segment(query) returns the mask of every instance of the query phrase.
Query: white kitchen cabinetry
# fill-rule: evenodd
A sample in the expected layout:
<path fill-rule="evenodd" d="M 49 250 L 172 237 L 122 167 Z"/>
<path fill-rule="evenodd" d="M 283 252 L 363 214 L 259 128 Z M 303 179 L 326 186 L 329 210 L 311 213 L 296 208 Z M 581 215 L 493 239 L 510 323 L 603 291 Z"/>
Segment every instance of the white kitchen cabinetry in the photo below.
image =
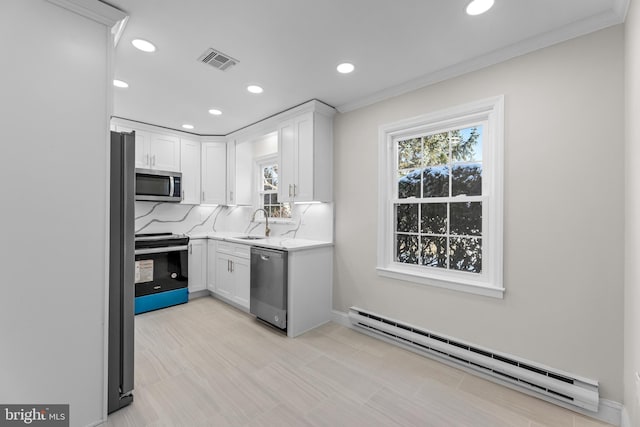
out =
<path fill-rule="evenodd" d="M 249 206 L 253 204 L 252 196 L 253 160 L 253 153 L 250 143 L 239 143 L 236 139 L 227 141 L 226 150 L 226 182 L 225 205 L 245 205 Z"/>
<path fill-rule="evenodd" d="M 252 205 L 251 190 L 245 184 L 250 184 L 250 180 L 247 176 L 252 177 L 251 162 L 246 160 L 251 154 L 250 147 L 245 143 L 239 151 L 240 155 L 243 162 L 241 168 L 237 168 L 236 141 L 232 140 L 225 142 L 202 142 L 202 203 L 207 204 L 230 205 Z M 237 172 L 241 174 L 238 178 Z"/>
<path fill-rule="evenodd" d="M 332 317 L 333 259 L 333 247 L 324 245 L 288 251 L 288 259 L 287 326 L 287 336 L 295 337 L 330 321 Z M 251 245 L 220 240 L 208 239 L 207 288 L 214 296 L 247 312 L 250 310 L 250 272 L 251 266 L 250 253 Z"/>
<path fill-rule="evenodd" d="M 151 135 L 149 155 L 150 161 L 150 167 L 154 169 L 170 171 L 180 171 L 180 141 L 178 137 L 152 133 Z"/>
<path fill-rule="evenodd" d="M 332 316 L 332 295 L 333 247 L 320 247 L 302 250 L 289 251 L 288 258 L 288 307 L 287 336 L 295 337 L 330 321 Z"/>
<path fill-rule="evenodd" d="M 216 274 L 215 284 L 213 292 L 220 297 L 247 311 L 249 310 L 250 288 L 250 246 L 242 244 L 237 244 L 218 241 L 216 247 L 216 260 L 215 262 Z"/>
<path fill-rule="evenodd" d="M 202 142 L 201 177 L 201 200 L 203 204 L 208 204 L 227 205 L 227 142 Z"/>
<path fill-rule="evenodd" d="M 229 204 L 250 206 L 253 204 L 254 176 L 253 170 L 254 166 L 254 157 L 253 144 L 250 142 L 243 142 L 233 141 L 233 151 L 234 153 L 230 169 L 233 168 L 233 181 L 230 186 L 233 193 L 233 201 Z"/>
<path fill-rule="evenodd" d="M 200 142 L 187 139 L 181 137 L 180 144 L 181 148 L 180 157 L 182 177 L 182 204 L 200 204 L 201 200 L 201 146 Z"/>
<path fill-rule="evenodd" d="M 207 289 L 211 292 L 215 292 L 216 280 L 216 257 L 217 241 L 212 239 L 208 239 L 207 242 Z"/>
<path fill-rule="evenodd" d="M 236 142 L 233 140 L 227 142 L 226 161 L 227 168 L 225 204 L 230 205 L 236 205 L 236 158 Z M 250 169 L 249 171 L 243 171 L 243 173 L 250 173 Z"/>
<path fill-rule="evenodd" d="M 118 132 L 128 132 L 135 131 L 135 168 L 162 170 L 180 172 L 180 140 L 177 136 L 159 134 L 137 129 L 130 128 L 125 126 L 116 125 Z"/>
<path fill-rule="evenodd" d="M 208 266 L 207 247 L 207 239 L 190 239 L 188 253 L 188 288 L 190 296 L 195 292 L 202 291 L 207 289 L 207 270 Z"/>
<path fill-rule="evenodd" d="M 316 111 L 304 113 L 282 122 L 278 126 L 278 148 L 280 168 L 279 200 L 283 201 L 308 202 L 315 201 L 328 202 L 332 201 L 332 177 L 333 139 L 332 116 Z"/>
<path fill-rule="evenodd" d="M 151 133 L 149 132 L 131 128 L 117 124 L 116 128 L 118 132 L 125 132 L 129 133 L 135 130 L 135 167 L 149 169 L 150 167 L 150 147 Z"/>

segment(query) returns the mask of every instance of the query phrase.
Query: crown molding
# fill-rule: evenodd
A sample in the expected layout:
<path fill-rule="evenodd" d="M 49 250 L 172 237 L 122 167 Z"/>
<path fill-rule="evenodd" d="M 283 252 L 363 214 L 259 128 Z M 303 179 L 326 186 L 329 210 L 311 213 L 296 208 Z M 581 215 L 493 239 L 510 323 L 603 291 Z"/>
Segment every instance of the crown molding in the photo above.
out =
<path fill-rule="evenodd" d="M 339 112 L 344 113 L 368 106 L 381 101 L 420 89 L 434 84 L 494 65 L 525 54 L 541 49 L 624 22 L 630 0 L 615 0 L 615 4 L 609 9 L 602 13 L 588 18 L 513 44 L 502 48 L 433 72 L 409 81 L 380 91 L 368 96 L 335 107 Z"/>
<path fill-rule="evenodd" d="M 99 0 L 46 0 L 51 3 L 74 12 L 80 15 L 107 26 L 111 27 L 126 17 L 126 13 L 110 5 Z"/>

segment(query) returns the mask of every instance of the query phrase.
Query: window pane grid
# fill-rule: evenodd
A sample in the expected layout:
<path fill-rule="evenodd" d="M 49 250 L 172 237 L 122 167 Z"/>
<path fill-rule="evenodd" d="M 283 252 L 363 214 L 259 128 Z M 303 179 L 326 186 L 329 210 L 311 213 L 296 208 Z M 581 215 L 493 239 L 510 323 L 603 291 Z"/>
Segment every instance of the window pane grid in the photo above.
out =
<path fill-rule="evenodd" d="M 438 206 L 436 203 L 418 203 L 414 201 L 394 204 L 396 223 L 395 239 L 396 243 L 395 260 L 397 262 L 454 270 L 466 271 L 481 273 L 482 249 L 482 202 L 464 202 L 454 199 L 449 202 L 440 204 L 445 206 L 446 218 L 434 221 L 433 217 L 427 216 L 429 226 L 425 227 L 425 213 L 426 207 Z M 470 209 L 475 210 L 476 215 L 455 219 L 460 212 L 453 211 L 452 206 L 459 210 Z M 444 233 L 438 233 L 431 230 L 437 222 L 444 222 Z M 475 234 L 458 232 L 458 228 L 477 230 Z M 456 225 L 457 229 L 453 229 L 452 223 L 461 223 Z"/>
<path fill-rule="evenodd" d="M 395 222 L 395 261 L 398 262 L 445 269 L 481 273 L 482 249 L 482 206 L 484 198 L 482 192 L 482 126 L 463 128 L 396 141 L 396 198 L 393 202 Z"/>
<path fill-rule="evenodd" d="M 277 195 L 278 191 L 279 176 L 279 172 L 277 163 L 260 164 L 260 189 L 258 192 L 262 208 L 267 212 L 266 216 L 269 218 L 291 218 L 291 206 L 287 203 L 281 203 L 278 199 Z"/>

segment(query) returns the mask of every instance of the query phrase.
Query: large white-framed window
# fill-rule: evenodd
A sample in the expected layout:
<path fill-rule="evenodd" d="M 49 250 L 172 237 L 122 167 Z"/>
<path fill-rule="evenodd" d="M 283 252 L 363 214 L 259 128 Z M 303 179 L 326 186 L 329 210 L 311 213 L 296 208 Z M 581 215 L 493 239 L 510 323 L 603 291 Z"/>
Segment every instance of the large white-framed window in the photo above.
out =
<path fill-rule="evenodd" d="M 267 212 L 269 220 L 273 220 L 287 222 L 291 221 L 291 204 L 280 202 L 278 199 L 278 188 L 280 179 L 279 172 L 279 167 L 277 154 L 262 157 L 256 160 L 258 206 Z"/>
<path fill-rule="evenodd" d="M 499 298 L 503 297 L 503 233 L 504 99 L 502 95 L 437 112 L 384 125 L 379 128 L 379 193 L 378 274 L 388 277 Z"/>

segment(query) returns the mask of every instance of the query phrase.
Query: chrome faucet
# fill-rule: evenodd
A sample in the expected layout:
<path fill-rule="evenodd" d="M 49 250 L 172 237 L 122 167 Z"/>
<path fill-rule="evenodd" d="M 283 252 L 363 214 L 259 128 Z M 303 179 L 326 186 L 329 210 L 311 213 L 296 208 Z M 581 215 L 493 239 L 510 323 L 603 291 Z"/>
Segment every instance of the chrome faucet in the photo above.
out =
<path fill-rule="evenodd" d="M 270 233 L 270 230 L 268 222 L 268 214 L 266 210 L 261 208 L 256 210 L 255 210 L 250 221 L 254 223 L 257 212 L 262 211 L 264 212 L 265 224 L 265 237 L 269 237 Z"/>

